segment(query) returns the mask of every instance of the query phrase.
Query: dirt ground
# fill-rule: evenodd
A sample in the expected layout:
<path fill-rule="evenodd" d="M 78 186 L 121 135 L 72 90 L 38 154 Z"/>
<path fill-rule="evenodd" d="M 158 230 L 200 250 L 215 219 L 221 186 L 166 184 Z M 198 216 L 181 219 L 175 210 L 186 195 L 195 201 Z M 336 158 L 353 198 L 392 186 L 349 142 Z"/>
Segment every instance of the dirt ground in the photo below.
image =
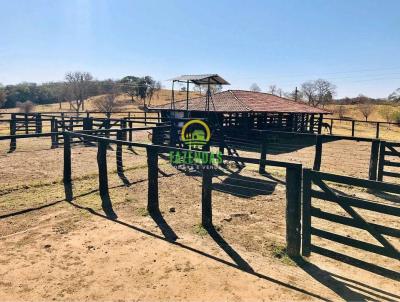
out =
<path fill-rule="evenodd" d="M 168 162 L 160 158 L 159 190 L 161 214 L 152 216 L 146 211 L 147 193 L 147 172 L 145 151 L 140 149 L 124 150 L 125 175 L 131 184 L 126 187 L 116 174 L 115 152 L 108 150 L 109 186 L 113 212 L 103 211 L 98 190 L 98 179 L 95 147 L 76 146 L 72 150 L 73 190 L 74 198 L 72 202 L 65 202 L 62 180 L 63 148 L 49 149 L 49 138 L 20 141 L 15 153 L 6 153 L 7 144 L 0 142 L 0 301 L 93 301 L 304 301 L 321 300 L 328 301 L 357 300 L 400 301 L 399 275 L 400 263 L 396 260 L 313 237 L 313 243 L 318 245 L 376 265 L 394 274 L 376 273 L 367 267 L 361 268 L 314 253 L 308 258 L 294 262 L 285 255 L 285 170 L 267 167 L 270 176 L 258 175 L 256 165 L 248 165 L 241 171 L 223 169 L 213 180 L 213 213 L 214 229 L 206 230 L 200 224 L 201 177 L 194 173 L 188 175 L 170 166 Z M 316 219 L 315 223 L 320 228 L 376 244 L 368 232 Z M 336 188 L 347 193 L 398 207 L 400 198 L 394 194 L 390 199 L 351 187 Z M 387 215 L 379 215 L 365 210 L 359 212 L 366 220 L 400 229 L 400 219 Z M 305 148 L 291 153 L 274 155 L 272 159 L 308 162 L 314 149 Z M 337 157 L 322 163 L 333 172 L 336 164 L 339 172 L 344 156 L 332 148 L 331 154 Z M 345 215 L 340 208 L 316 200 L 315 206 L 333 213 Z M 357 175 L 364 160 L 362 155 L 355 165 L 345 171 Z M 350 145 L 346 157 L 357 159 L 357 154 Z M 400 241 L 392 236 L 390 242 L 400 249 Z M 136 139 L 145 140 L 146 134 L 142 132 Z M 249 152 L 242 153 L 247 156 L 257 156 Z"/>

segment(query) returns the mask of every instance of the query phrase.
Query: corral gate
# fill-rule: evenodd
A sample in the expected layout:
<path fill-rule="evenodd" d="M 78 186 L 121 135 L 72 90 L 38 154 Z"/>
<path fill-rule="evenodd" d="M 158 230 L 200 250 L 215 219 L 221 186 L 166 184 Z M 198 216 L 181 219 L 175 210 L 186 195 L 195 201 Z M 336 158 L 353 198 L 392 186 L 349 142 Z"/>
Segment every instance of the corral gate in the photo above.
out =
<path fill-rule="evenodd" d="M 396 228 L 368 222 L 358 213 L 356 209 L 364 209 L 378 213 L 395 216 L 400 218 L 400 207 L 389 205 L 381 204 L 368 200 L 358 198 L 339 193 L 325 182 L 355 186 L 362 188 L 396 194 L 400 194 L 400 185 L 388 183 L 366 180 L 314 171 L 309 169 L 303 169 L 303 194 L 302 255 L 309 256 L 312 251 L 320 253 L 327 249 L 312 244 L 311 239 L 313 235 L 335 242 L 395 259 L 400 259 L 400 251 L 390 243 L 384 236 L 400 238 L 400 230 Z M 378 241 L 381 245 L 377 245 L 341 235 L 338 234 L 334 231 L 326 231 L 314 227 L 311 218 L 313 217 L 364 230 L 368 232 L 372 237 Z M 336 203 L 351 217 L 346 217 L 323 211 L 320 208 L 314 207 L 312 202 L 313 198 L 328 202 Z M 313 183 L 320 189 L 317 190 L 312 188 Z"/>
<path fill-rule="evenodd" d="M 383 182 L 383 176 L 387 176 L 396 178 L 400 178 L 400 161 L 397 159 L 400 159 L 400 143 L 381 141 L 380 150 L 380 156 L 378 170 L 378 180 Z M 389 167 L 398 168 L 399 171 L 385 171 L 385 167 Z"/>

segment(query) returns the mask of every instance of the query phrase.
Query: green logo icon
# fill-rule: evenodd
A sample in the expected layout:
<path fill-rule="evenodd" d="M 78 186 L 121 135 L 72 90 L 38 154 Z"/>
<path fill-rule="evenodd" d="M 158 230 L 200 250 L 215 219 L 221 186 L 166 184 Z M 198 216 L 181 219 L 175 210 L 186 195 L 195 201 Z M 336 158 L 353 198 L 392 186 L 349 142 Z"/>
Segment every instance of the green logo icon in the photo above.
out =
<path fill-rule="evenodd" d="M 207 124 L 203 121 L 195 119 L 197 120 L 192 120 L 188 122 L 183 126 L 181 134 L 181 141 L 190 149 L 201 149 L 201 147 L 205 145 L 209 142 L 211 135 L 210 129 Z"/>

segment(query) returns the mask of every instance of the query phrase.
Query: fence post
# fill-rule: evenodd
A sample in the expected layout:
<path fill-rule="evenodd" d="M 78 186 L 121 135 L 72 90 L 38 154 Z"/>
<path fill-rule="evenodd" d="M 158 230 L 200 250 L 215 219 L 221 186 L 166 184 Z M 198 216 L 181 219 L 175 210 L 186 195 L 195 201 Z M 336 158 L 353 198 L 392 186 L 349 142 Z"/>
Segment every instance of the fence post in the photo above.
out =
<path fill-rule="evenodd" d="M 156 144 L 157 145 L 162 144 L 161 140 L 160 139 L 160 129 L 158 127 L 154 127 L 152 130 L 152 144 Z"/>
<path fill-rule="evenodd" d="M 266 166 L 265 162 L 262 162 L 263 160 L 265 161 L 267 158 L 267 142 L 265 141 L 263 141 L 261 145 L 260 163 L 259 166 L 259 173 L 262 174 L 266 173 L 265 166 Z"/>
<path fill-rule="evenodd" d="M 174 120 L 173 119 L 171 123 L 170 134 L 170 146 L 176 146 L 176 143 L 178 139 L 178 136 L 177 125 L 176 125 Z"/>
<path fill-rule="evenodd" d="M 72 180 L 71 175 L 71 147 L 70 134 L 64 132 L 63 134 L 64 146 L 64 161 L 63 180 L 64 184 L 67 183 L 71 183 Z"/>
<path fill-rule="evenodd" d="M 10 135 L 16 135 L 16 116 L 15 114 L 11 114 L 10 127 Z M 16 146 L 17 140 L 16 138 L 11 138 L 10 143 L 10 147 L 9 152 L 12 152 L 16 150 Z"/>
<path fill-rule="evenodd" d="M 42 122 L 41 113 L 36 113 L 35 118 L 36 116 L 35 125 L 35 132 L 38 133 L 42 133 Z"/>
<path fill-rule="evenodd" d="M 286 170 L 286 232 L 287 248 L 287 252 L 290 257 L 296 257 L 300 256 L 301 238 L 301 187 L 302 169 L 300 165 L 296 167 L 288 167 Z"/>
<path fill-rule="evenodd" d="M 65 123 L 65 116 L 64 112 L 61 112 L 61 116 L 62 126 L 62 131 L 65 131 L 66 130 Z"/>
<path fill-rule="evenodd" d="M 318 134 L 321 134 L 322 132 L 322 126 L 323 118 L 323 114 L 320 114 L 318 120 Z"/>
<path fill-rule="evenodd" d="M 122 149 L 122 144 L 118 143 L 117 142 L 116 151 L 116 156 L 117 172 L 119 176 L 123 175 L 123 168 Z M 116 135 L 116 139 L 119 140 L 123 140 L 123 132 L 122 130 L 118 130 Z"/>
<path fill-rule="evenodd" d="M 73 132 L 74 130 L 74 121 L 72 115 L 70 118 L 69 125 L 70 129 L 69 127 L 69 131 Z"/>
<path fill-rule="evenodd" d="M 320 135 L 317 135 L 316 138 L 315 155 L 313 170 L 319 171 L 321 167 L 322 157 L 322 138 L 324 138 Z"/>
<path fill-rule="evenodd" d="M 376 124 L 376 139 L 378 139 L 380 134 L 380 124 L 378 121 Z"/>
<path fill-rule="evenodd" d="M 71 169 L 72 171 L 71 158 L 71 138 L 69 133 L 67 133 L 63 132 L 64 148 L 64 161 L 63 176 L 63 180 L 65 193 L 65 197 L 66 201 L 72 201 L 73 197 L 72 186 L 71 184 L 72 182 Z"/>
<path fill-rule="evenodd" d="M 333 129 L 334 121 L 332 118 L 330 121 L 330 135 L 333 135 Z"/>
<path fill-rule="evenodd" d="M 24 115 L 24 119 L 25 133 L 28 134 L 29 132 L 29 124 L 28 115 L 26 112 Z"/>
<path fill-rule="evenodd" d="M 383 174 L 385 157 L 386 141 L 381 141 L 380 146 L 379 155 L 378 170 L 378 174 L 377 179 L 378 181 L 382 181 L 383 179 Z"/>
<path fill-rule="evenodd" d="M 148 112 L 144 111 L 145 125 L 146 127 L 147 125 L 147 113 Z"/>
<path fill-rule="evenodd" d="M 352 137 L 356 136 L 355 135 L 355 122 L 356 121 L 352 120 Z"/>
<path fill-rule="evenodd" d="M 212 169 L 203 168 L 202 175 L 202 226 L 207 227 L 213 226 L 212 225 L 212 173 Z"/>
<path fill-rule="evenodd" d="M 109 129 L 111 128 L 111 123 L 110 118 L 107 118 L 104 122 L 104 129 L 108 130 Z M 105 131 L 105 137 L 109 138 L 110 134 L 111 133 L 107 131 L 106 133 Z"/>
<path fill-rule="evenodd" d="M 310 169 L 303 169 L 303 198 L 302 203 L 303 201 L 302 230 L 302 256 L 309 256 L 311 247 L 311 194 L 312 182 L 311 173 L 312 173 Z"/>
<path fill-rule="evenodd" d="M 127 123 L 126 118 L 122 118 L 120 121 L 120 127 L 123 131 L 122 132 L 122 137 L 121 135 L 120 140 L 127 140 L 127 131 L 125 130 L 127 127 Z"/>
<path fill-rule="evenodd" d="M 380 141 L 378 140 L 374 140 L 372 141 L 371 150 L 370 160 L 369 171 L 369 180 L 377 180 L 377 172 L 379 155 L 379 151 Z"/>
<path fill-rule="evenodd" d="M 106 141 L 100 140 L 98 143 L 97 161 L 98 165 L 99 177 L 99 191 L 101 196 L 108 196 L 108 185 L 107 164 L 107 152 L 108 142 Z"/>
<path fill-rule="evenodd" d="M 58 146 L 58 135 L 55 133 L 58 132 L 57 121 L 55 117 L 52 117 L 51 122 L 51 132 L 54 134 L 51 134 L 51 148 L 57 148 Z"/>
<path fill-rule="evenodd" d="M 148 146 L 147 149 L 147 153 L 148 175 L 148 203 L 147 208 L 148 212 L 155 212 L 159 211 L 158 187 L 158 150 L 156 147 L 152 147 Z"/>
<path fill-rule="evenodd" d="M 132 131 L 133 126 L 133 122 L 131 121 L 130 120 L 128 124 L 130 129 L 129 131 L 129 135 L 128 139 L 131 143 L 132 142 L 133 136 L 133 129 Z"/>
<path fill-rule="evenodd" d="M 84 117 L 83 120 L 83 130 L 92 130 L 93 128 L 93 119 L 89 117 Z M 84 144 L 85 146 L 89 146 L 90 145 L 89 141 L 85 138 L 84 139 Z"/>

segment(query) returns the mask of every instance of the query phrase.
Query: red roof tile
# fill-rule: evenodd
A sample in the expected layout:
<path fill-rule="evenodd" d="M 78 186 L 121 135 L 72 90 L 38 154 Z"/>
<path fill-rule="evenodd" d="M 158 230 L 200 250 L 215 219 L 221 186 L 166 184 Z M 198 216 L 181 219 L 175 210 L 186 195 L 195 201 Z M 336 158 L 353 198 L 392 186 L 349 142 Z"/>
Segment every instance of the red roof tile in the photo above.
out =
<path fill-rule="evenodd" d="M 228 90 L 223 92 L 215 93 L 212 97 L 212 101 L 210 101 L 210 111 L 223 112 L 265 112 L 288 113 L 319 113 L 328 114 L 331 112 L 314 107 L 308 105 L 304 103 L 266 93 L 238 90 Z M 205 97 L 199 97 L 197 98 L 189 99 L 189 111 L 206 111 L 206 101 Z M 186 110 L 186 100 L 175 102 L 175 110 Z M 150 110 L 170 110 L 170 104 L 166 104 L 161 106 L 149 107 Z"/>

